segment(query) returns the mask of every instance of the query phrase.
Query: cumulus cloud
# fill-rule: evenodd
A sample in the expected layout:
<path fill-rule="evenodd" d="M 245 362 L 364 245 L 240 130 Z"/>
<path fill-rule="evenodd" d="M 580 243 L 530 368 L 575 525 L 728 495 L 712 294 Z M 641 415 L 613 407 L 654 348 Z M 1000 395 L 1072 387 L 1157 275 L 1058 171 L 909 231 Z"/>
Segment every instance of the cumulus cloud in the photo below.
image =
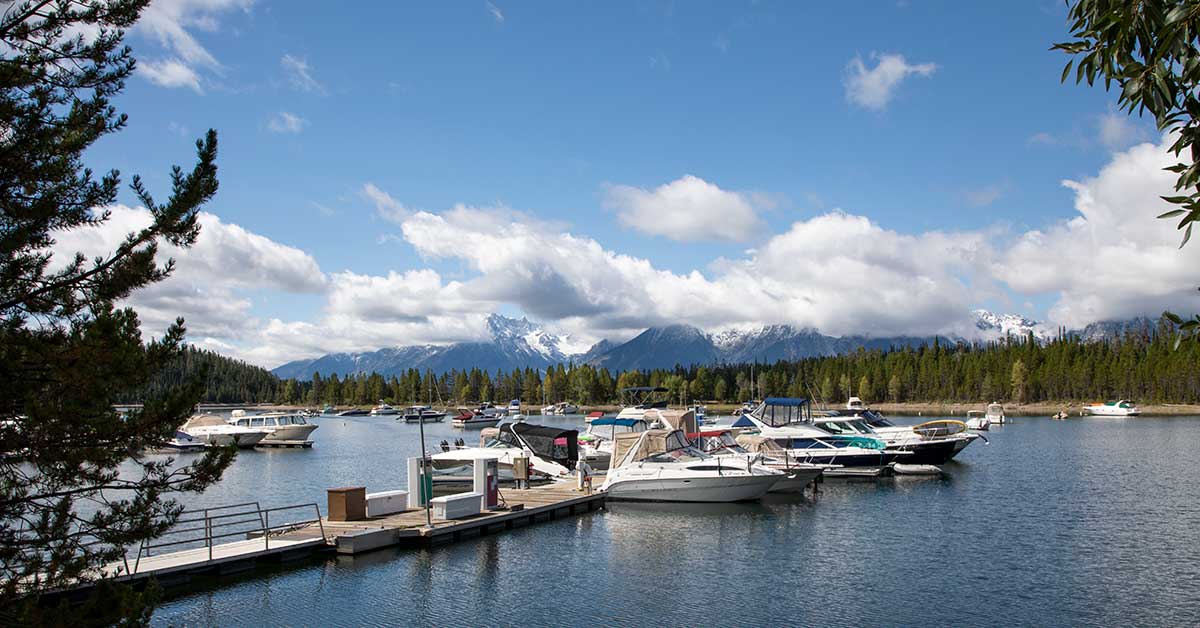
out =
<path fill-rule="evenodd" d="M 1172 221 L 1158 220 L 1154 217 L 1172 208 L 1158 196 L 1172 194 L 1175 175 L 1162 169 L 1176 162 L 1168 152 L 1171 140 L 1166 138 L 1157 144 L 1145 143 L 1116 154 L 1097 176 L 1077 181 L 1062 181 L 1075 194 L 1075 218 L 1023 234 L 996 265 L 995 274 L 1020 294 L 1056 294 L 1058 298 L 1048 313 L 1051 322 L 1076 328 L 1096 321 L 1124 319 L 1177 308 L 1187 312 L 1200 310 L 1200 297 L 1195 288 L 1200 260 L 1200 247 L 1191 245 L 1179 250 L 1180 235 Z"/>
<path fill-rule="evenodd" d="M 936 70 L 938 65 L 930 63 L 909 64 L 902 54 L 883 54 L 879 55 L 872 53 L 871 58 L 877 61 L 875 67 L 869 69 L 861 57 L 857 56 L 847 64 L 844 83 L 847 100 L 853 104 L 876 111 L 883 110 L 892 98 L 902 82 L 910 76 L 930 77 Z"/>
<path fill-rule="evenodd" d="M 1100 116 L 1098 122 L 1098 138 L 1102 146 L 1111 150 L 1121 150 L 1147 139 L 1145 130 L 1139 126 L 1127 115 L 1111 111 Z"/>
<path fill-rule="evenodd" d="M 167 279 L 133 293 L 128 301 L 138 312 L 147 333 L 159 334 L 180 315 L 186 317 L 190 333 L 198 337 L 207 336 L 222 339 L 250 339 L 256 335 L 260 324 L 250 314 L 252 302 L 244 293 L 263 289 L 315 294 L 325 291 L 326 280 L 316 261 L 307 253 L 222 221 L 214 214 L 200 213 L 201 234 L 192 248 L 184 249 L 160 243 L 160 261 L 170 258 L 176 259 L 176 271 Z M 145 228 L 153 221 L 147 209 L 116 205 L 109 208 L 111 218 L 101 226 L 77 229 L 58 234 L 53 251 L 55 264 L 68 263 L 78 251 L 91 258 L 109 253 L 117 247 L 128 233 Z"/>
<path fill-rule="evenodd" d="M 307 120 L 289 112 L 284 111 L 280 111 L 269 119 L 268 123 L 268 127 L 272 132 L 298 134 L 309 124 Z"/>
<path fill-rule="evenodd" d="M 165 87 L 188 87 L 200 92 L 200 69 L 220 73 L 223 67 L 213 54 L 199 42 L 192 33 L 192 29 L 213 32 L 219 29 L 218 16 L 233 9 L 249 10 L 254 0 L 156 0 L 147 7 L 134 27 L 133 32 L 156 41 L 168 52 L 166 58 L 141 60 L 142 75 L 156 84 Z"/>
<path fill-rule="evenodd" d="M 651 190 L 625 185 L 613 185 L 608 187 L 605 201 L 606 205 L 617 210 L 620 221 L 625 225 L 648 234 L 664 236 L 679 241 L 702 240 L 719 240 L 742 241 L 750 239 L 762 226 L 755 207 L 755 196 L 728 191 L 695 176 L 687 175 Z"/>
<path fill-rule="evenodd" d="M 312 76 L 312 72 L 307 60 L 290 54 L 285 54 L 280 62 L 290 84 L 297 90 L 307 92 L 324 93 L 324 86 Z"/>

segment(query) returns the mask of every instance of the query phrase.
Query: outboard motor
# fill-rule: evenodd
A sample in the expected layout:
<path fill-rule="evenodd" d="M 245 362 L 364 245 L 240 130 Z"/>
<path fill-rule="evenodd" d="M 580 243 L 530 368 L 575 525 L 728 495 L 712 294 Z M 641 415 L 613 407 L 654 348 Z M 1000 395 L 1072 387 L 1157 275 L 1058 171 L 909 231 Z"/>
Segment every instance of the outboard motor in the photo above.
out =
<path fill-rule="evenodd" d="M 440 448 L 443 452 L 447 452 L 450 451 L 450 446 L 448 442 L 444 439 L 439 444 Z"/>

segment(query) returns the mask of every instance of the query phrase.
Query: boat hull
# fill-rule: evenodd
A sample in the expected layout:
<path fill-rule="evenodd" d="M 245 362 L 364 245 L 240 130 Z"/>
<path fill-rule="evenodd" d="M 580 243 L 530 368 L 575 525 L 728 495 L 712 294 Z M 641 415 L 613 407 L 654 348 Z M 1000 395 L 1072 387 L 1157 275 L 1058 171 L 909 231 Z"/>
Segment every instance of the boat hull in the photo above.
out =
<path fill-rule="evenodd" d="M 911 452 L 898 461 L 904 464 L 938 465 L 943 464 L 952 459 L 960 450 L 960 441 L 964 441 L 969 444 L 970 440 L 962 439 L 946 439 L 891 446 L 888 449 Z"/>
<path fill-rule="evenodd" d="M 309 436 L 316 430 L 318 426 L 314 424 L 308 424 L 304 425 L 290 425 L 278 427 L 272 432 L 261 440 L 260 444 L 268 445 L 273 444 L 287 444 L 311 442 Z"/>
<path fill-rule="evenodd" d="M 891 449 L 869 453 L 859 450 L 849 452 L 836 448 L 793 449 L 787 450 L 788 457 L 793 460 L 815 464 L 838 465 L 845 467 L 880 467 L 899 460 L 907 461 L 912 454 Z"/>
<path fill-rule="evenodd" d="M 736 476 L 689 478 L 685 479 L 640 477 L 615 480 L 605 488 L 610 499 L 630 501 L 685 502 L 719 503 L 757 500 L 766 494 L 783 477 L 771 475 Z"/>
<path fill-rule="evenodd" d="M 427 423 L 441 423 L 445 418 L 447 414 L 441 413 L 443 414 L 415 416 L 417 415 L 405 415 L 403 420 L 407 423 L 418 423 L 422 422 Z"/>
<path fill-rule="evenodd" d="M 264 432 L 249 432 L 239 434 L 219 433 L 199 435 L 192 435 L 195 440 L 201 441 L 213 446 L 223 447 L 233 445 L 243 449 L 253 448 L 268 435 Z"/>
<path fill-rule="evenodd" d="M 491 427 L 500 423 L 501 419 L 497 417 L 489 419 L 452 420 L 452 426 L 454 427 L 466 429 L 481 429 L 485 427 Z"/>

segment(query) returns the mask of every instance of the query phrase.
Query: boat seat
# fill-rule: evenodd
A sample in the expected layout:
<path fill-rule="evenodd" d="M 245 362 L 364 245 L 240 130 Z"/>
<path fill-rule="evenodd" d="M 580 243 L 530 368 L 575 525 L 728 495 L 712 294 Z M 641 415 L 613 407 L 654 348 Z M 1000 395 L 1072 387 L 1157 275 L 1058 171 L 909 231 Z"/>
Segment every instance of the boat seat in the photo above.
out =
<path fill-rule="evenodd" d="M 375 517 L 407 511 L 408 491 L 404 490 L 393 490 L 365 494 L 367 517 Z"/>
<path fill-rule="evenodd" d="M 430 500 L 434 518 L 445 520 L 458 519 L 477 515 L 482 512 L 482 499 L 483 495 L 477 492 L 468 492 L 438 497 Z"/>

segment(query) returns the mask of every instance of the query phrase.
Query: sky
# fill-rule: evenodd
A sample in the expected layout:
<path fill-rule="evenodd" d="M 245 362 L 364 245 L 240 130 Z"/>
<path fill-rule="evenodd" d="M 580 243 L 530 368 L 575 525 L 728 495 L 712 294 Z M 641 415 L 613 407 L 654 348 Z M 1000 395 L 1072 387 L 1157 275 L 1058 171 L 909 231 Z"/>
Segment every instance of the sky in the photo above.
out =
<path fill-rule="evenodd" d="M 130 117 L 127 128 L 100 141 L 86 155 L 91 168 L 141 175 L 152 192 L 168 193 L 170 165 L 194 163 L 194 143 L 209 127 L 219 131 L 220 192 L 204 209 L 201 238 L 191 250 L 167 249 L 178 262 L 174 277 L 130 297 L 149 336 L 184 315 L 192 343 L 265 366 L 328 353 L 482 338 L 489 312 L 536 319 L 582 348 L 602 338 L 623 340 L 654 324 L 689 323 L 711 331 L 786 323 L 835 335 L 972 334 L 972 309 L 984 308 L 1075 328 L 1097 321 L 1200 310 L 1200 243 L 1180 249 L 1174 225 L 1153 218 L 1167 209 L 1158 195 L 1172 192 L 1166 141 L 1151 122 L 1117 111 L 1115 93 L 1059 81 L 1066 56 L 1048 48 L 1066 37 L 1066 10 L 1062 2 L 698 2 L 528 3 L 505 0 L 428 3 L 374 3 L 346 11 L 339 3 L 254 0 L 157 0 L 127 35 L 139 66 L 114 104 Z M 103 227 L 60 234 L 55 253 L 99 253 L 149 218 L 127 191 Z"/>

